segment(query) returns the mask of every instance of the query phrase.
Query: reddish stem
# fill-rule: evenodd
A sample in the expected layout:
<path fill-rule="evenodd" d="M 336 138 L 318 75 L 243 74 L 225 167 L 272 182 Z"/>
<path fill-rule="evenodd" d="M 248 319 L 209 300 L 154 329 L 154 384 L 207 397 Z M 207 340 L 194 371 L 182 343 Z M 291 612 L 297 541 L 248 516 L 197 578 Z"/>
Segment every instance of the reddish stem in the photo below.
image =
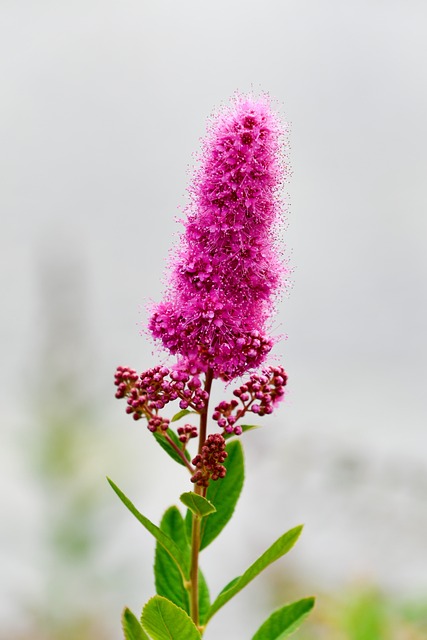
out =
<path fill-rule="evenodd" d="M 194 469 L 189 462 L 186 457 L 184 451 L 177 446 L 170 437 L 169 435 L 165 434 L 164 436 L 166 440 L 172 447 L 180 457 L 191 474 L 193 474 L 195 470 Z"/>
<path fill-rule="evenodd" d="M 190 582 L 190 606 L 191 616 L 196 626 L 199 627 L 199 584 L 198 580 L 199 568 L 199 553 L 201 540 L 200 536 L 201 526 L 201 518 L 193 513 L 192 524 L 191 557 Z M 204 408 L 200 416 L 199 443 L 198 451 L 200 455 L 203 446 L 206 440 L 209 399 L 213 378 L 213 371 L 209 368 L 206 374 L 204 390 L 209 394 Z M 197 485 L 193 488 L 195 493 L 204 497 L 206 496 L 206 487 L 202 487 Z"/>

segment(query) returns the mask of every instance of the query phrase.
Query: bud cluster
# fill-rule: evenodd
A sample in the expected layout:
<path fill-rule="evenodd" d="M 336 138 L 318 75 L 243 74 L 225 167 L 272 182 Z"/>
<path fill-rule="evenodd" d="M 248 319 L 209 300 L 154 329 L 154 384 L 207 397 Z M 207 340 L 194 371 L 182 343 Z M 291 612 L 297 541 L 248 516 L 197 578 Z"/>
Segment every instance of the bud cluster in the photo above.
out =
<path fill-rule="evenodd" d="M 198 437 L 198 432 L 197 427 L 187 424 L 186 425 L 177 429 L 178 437 L 181 442 L 186 445 L 190 439 Z"/>
<path fill-rule="evenodd" d="M 212 417 L 225 432 L 239 435 L 243 432 L 241 426 L 236 426 L 236 422 L 241 418 L 249 411 L 260 416 L 272 413 L 274 407 L 283 397 L 285 392 L 284 388 L 287 382 L 287 375 L 282 366 L 277 367 L 270 367 L 264 370 L 261 374 L 255 373 L 251 375 L 249 381 L 244 384 L 232 393 L 239 400 L 233 399 L 229 402 L 223 401 L 216 407 Z"/>
<path fill-rule="evenodd" d="M 210 480 L 217 480 L 226 476 L 226 467 L 222 464 L 228 455 L 225 449 L 225 440 L 223 436 L 219 434 L 210 434 L 201 449 L 201 454 L 199 454 L 191 461 L 196 468 L 196 471 L 190 481 L 202 487 L 208 487 Z"/>
<path fill-rule="evenodd" d="M 158 416 L 159 410 L 163 409 L 169 402 L 180 399 L 179 405 L 181 409 L 190 408 L 197 412 L 203 411 L 209 396 L 203 388 L 199 376 L 191 376 L 183 371 L 170 370 L 162 366 L 157 366 L 139 375 L 131 368 L 118 366 L 115 376 L 115 383 L 117 387 L 116 398 L 122 398 L 127 397 L 127 405 L 126 412 L 133 415 L 135 420 L 145 417 L 148 421 L 148 429 L 153 432 L 161 430 L 167 431 L 169 423 L 169 419 Z"/>

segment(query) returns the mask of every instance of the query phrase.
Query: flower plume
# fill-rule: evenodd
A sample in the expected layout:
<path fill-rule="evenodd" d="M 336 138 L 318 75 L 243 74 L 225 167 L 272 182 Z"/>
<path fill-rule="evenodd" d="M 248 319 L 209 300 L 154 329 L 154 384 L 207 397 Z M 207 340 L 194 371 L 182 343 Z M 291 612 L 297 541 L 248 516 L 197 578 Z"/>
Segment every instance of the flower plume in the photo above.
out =
<path fill-rule="evenodd" d="M 173 354 L 178 355 L 180 364 L 194 374 L 212 369 L 214 376 L 229 380 L 259 366 L 265 359 L 272 346 L 272 339 L 268 334 L 269 321 L 277 295 L 283 288 L 287 271 L 274 238 L 274 228 L 280 222 L 282 207 L 279 191 L 286 176 L 286 168 L 283 159 L 283 129 L 267 97 L 238 96 L 214 118 L 203 142 L 200 166 L 195 172 L 189 189 L 190 197 L 184 231 L 173 256 L 169 284 L 163 301 L 155 306 L 149 324 L 150 332 Z"/>

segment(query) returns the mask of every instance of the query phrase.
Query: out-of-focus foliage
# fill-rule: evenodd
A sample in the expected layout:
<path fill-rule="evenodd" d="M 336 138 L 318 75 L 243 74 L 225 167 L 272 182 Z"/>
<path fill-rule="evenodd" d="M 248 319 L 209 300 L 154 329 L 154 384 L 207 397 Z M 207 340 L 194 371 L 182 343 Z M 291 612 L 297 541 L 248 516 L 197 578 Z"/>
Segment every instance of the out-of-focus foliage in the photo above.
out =
<path fill-rule="evenodd" d="M 424 640 L 427 636 L 427 599 L 423 602 L 403 602 L 384 595 L 376 588 L 369 586 L 347 588 L 344 592 L 318 596 L 316 608 L 301 630 L 295 634 L 296 640 Z"/>
<path fill-rule="evenodd" d="M 38 561 L 41 567 L 38 591 L 29 603 L 23 595 L 21 620 L 17 620 L 17 628 L 26 627 L 28 631 L 14 634 L 10 629 L 4 637 L 0 629 L 0 639 L 33 640 L 110 640 L 111 636 L 102 621 L 102 601 L 112 579 L 107 570 L 102 571 L 100 556 L 106 538 L 100 525 L 102 514 L 101 483 L 97 480 L 102 476 L 95 461 L 102 456 L 100 425 L 92 403 L 93 385 L 86 383 L 90 366 L 88 359 L 90 352 L 87 335 L 84 276 L 77 262 L 63 256 L 53 264 L 47 255 L 39 271 L 40 331 L 41 343 L 39 355 L 29 372 L 30 392 L 27 397 L 32 429 L 26 436 L 26 465 L 39 502 L 41 525 L 38 535 Z"/>

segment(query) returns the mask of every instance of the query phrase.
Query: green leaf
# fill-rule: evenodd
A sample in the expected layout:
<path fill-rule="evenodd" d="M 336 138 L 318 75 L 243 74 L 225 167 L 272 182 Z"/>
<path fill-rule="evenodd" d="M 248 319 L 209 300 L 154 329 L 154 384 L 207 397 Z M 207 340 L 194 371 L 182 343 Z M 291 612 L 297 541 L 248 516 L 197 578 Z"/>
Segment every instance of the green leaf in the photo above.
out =
<path fill-rule="evenodd" d="M 181 410 L 172 417 L 171 422 L 174 422 L 179 420 L 183 417 L 189 414 L 197 414 L 195 413 L 197 412 L 186 409 L 182 409 L 184 410 Z"/>
<path fill-rule="evenodd" d="M 164 548 L 175 563 L 183 578 L 187 580 L 189 579 L 189 564 L 187 559 L 184 554 L 170 537 L 163 532 L 160 528 L 155 525 L 147 518 L 137 510 L 133 504 L 115 484 L 113 481 L 108 478 L 107 479 L 109 483 L 122 502 L 137 519 L 156 539 Z"/>
<path fill-rule="evenodd" d="M 164 434 L 167 434 L 177 447 L 182 450 L 182 444 L 179 440 L 178 436 L 172 429 L 168 429 L 166 432 L 162 433 L 154 432 L 153 435 L 158 443 L 166 452 L 170 457 L 181 465 L 185 466 L 184 461 L 164 436 Z M 186 450 L 183 452 L 188 461 L 192 460 L 191 459 L 189 454 Z"/>
<path fill-rule="evenodd" d="M 274 612 L 261 626 L 251 640 L 281 640 L 289 636 L 297 629 L 314 606 L 315 598 L 306 598 L 285 606 Z"/>
<path fill-rule="evenodd" d="M 232 587 L 240 580 L 240 576 L 238 576 L 225 585 L 225 587 L 221 590 L 220 594 L 221 594 L 228 590 Z"/>
<path fill-rule="evenodd" d="M 162 546 L 158 542 L 156 545 L 154 571 L 155 575 L 155 584 L 157 594 L 165 597 L 189 613 L 190 609 L 189 604 L 189 593 L 185 587 L 181 576 L 175 564 Z M 172 506 L 164 514 L 159 528 L 170 537 L 182 551 L 190 563 L 190 546 L 186 534 L 184 520 L 179 510 L 176 506 Z M 209 591 L 203 574 L 199 568 L 199 613 L 201 625 L 203 624 L 210 606 L 210 602 Z"/>
<path fill-rule="evenodd" d="M 208 620 L 225 604 L 240 591 L 268 566 L 277 560 L 289 551 L 293 546 L 297 540 L 302 530 L 302 525 L 292 529 L 284 534 L 272 545 L 246 570 L 244 574 L 234 581 L 220 593 L 212 605 L 207 618 Z"/>
<path fill-rule="evenodd" d="M 125 608 L 122 615 L 122 626 L 124 634 L 125 640 L 149 640 L 149 638 L 146 634 L 136 616 L 132 613 L 130 609 Z"/>
<path fill-rule="evenodd" d="M 215 506 L 204 497 L 193 492 L 186 492 L 181 495 L 180 499 L 183 504 L 189 508 L 192 513 L 201 518 L 202 518 L 216 511 Z"/>
<path fill-rule="evenodd" d="M 242 429 L 242 433 L 256 429 L 261 428 L 261 426 L 259 425 L 240 425 L 241 429 Z M 227 440 L 237 435 L 233 432 L 231 433 L 224 432 L 223 435 L 224 439 Z"/>
<path fill-rule="evenodd" d="M 201 626 L 205 624 L 210 607 L 210 596 L 208 587 L 205 579 L 203 574 L 199 568 L 199 617 Z"/>
<path fill-rule="evenodd" d="M 175 563 L 171 558 L 169 554 L 158 541 L 156 547 L 154 569 L 156 593 L 167 598 L 180 607 L 189 613 L 189 594 L 183 583 L 182 576 Z M 188 564 L 190 561 L 190 547 L 186 536 L 184 520 L 179 510 L 176 506 L 172 506 L 164 514 L 160 524 L 160 529 L 173 540 L 184 555 Z"/>
<path fill-rule="evenodd" d="M 228 456 L 224 462 L 227 472 L 225 477 L 214 482 L 211 482 L 207 491 L 206 498 L 216 507 L 216 512 L 211 514 L 202 520 L 201 525 L 201 550 L 207 547 L 220 533 L 232 516 L 243 486 L 244 476 L 244 465 L 243 450 L 240 441 L 231 441 L 227 446 Z M 191 524 L 191 513 L 186 516 L 189 520 L 186 525 Z M 189 528 L 191 532 L 191 526 Z"/>
<path fill-rule="evenodd" d="M 178 607 L 167 599 L 157 595 L 150 599 L 144 607 L 141 618 L 142 625 L 146 631 L 155 640 L 200 640 L 201 636 L 200 633 L 192 620 L 184 610 Z"/>

